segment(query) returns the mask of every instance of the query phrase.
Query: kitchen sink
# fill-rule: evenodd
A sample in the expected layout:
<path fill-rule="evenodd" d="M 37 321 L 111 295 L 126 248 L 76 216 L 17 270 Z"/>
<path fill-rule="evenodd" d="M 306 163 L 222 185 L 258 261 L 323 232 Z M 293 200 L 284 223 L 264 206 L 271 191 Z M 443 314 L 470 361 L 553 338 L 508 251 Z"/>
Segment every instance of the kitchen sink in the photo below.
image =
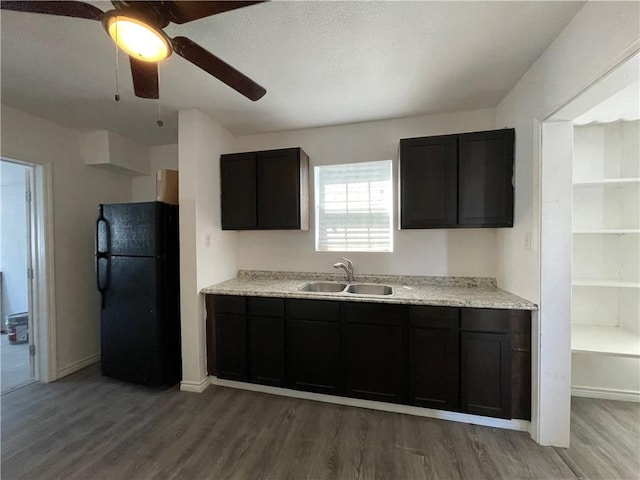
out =
<path fill-rule="evenodd" d="M 375 284 L 350 284 L 345 292 L 353 294 L 378 295 L 389 295 L 393 294 L 393 289 L 391 286 Z"/>
<path fill-rule="evenodd" d="M 310 282 L 302 286 L 299 290 L 305 292 L 328 293 L 345 293 L 355 295 L 392 295 L 394 292 L 391 286 L 375 284 L 353 284 L 330 282 Z"/>
<path fill-rule="evenodd" d="M 305 284 L 299 291 L 312 292 L 337 293 L 342 292 L 348 284 L 343 283 L 323 282 L 313 282 Z"/>

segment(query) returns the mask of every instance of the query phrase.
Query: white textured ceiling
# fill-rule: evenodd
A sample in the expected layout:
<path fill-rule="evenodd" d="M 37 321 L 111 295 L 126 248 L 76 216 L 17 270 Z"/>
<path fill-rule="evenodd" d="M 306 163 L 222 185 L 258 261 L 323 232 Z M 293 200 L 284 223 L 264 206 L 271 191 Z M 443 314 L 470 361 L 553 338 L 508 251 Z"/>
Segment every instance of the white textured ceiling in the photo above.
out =
<path fill-rule="evenodd" d="M 257 102 L 252 102 L 175 54 L 160 65 L 160 99 L 165 127 L 155 126 L 158 102 L 134 97 L 126 57 L 120 56 L 120 103 L 114 101 L 115 56 L 113 46 L 99 22 L 26 13 L 1 11 L 1 72 L 2 103 L 83 131 L 107 129 L 151 145 L 177 142 L 177 110 L 197 107 L 235 134 L 248 134 L 491 107 L 496 105 L 580 9 L 584 2 L 283 2 L 275 1 L 232 11 L 182 25 L 171 25 L 164 30 L 171 36 L 188 36 L 264 86 L 268 94 Z M 89 2 L 104 10 L 110 9 L 110 2 Z"/>

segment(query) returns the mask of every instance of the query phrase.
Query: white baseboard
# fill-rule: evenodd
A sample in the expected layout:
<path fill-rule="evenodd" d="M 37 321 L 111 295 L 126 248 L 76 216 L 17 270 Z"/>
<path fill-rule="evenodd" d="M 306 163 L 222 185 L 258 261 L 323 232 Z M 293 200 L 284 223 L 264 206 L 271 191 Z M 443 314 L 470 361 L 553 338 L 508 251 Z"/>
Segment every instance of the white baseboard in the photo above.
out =
<path fill-rule="evenodd" d="M 194 393 L 202 393 L 210 385 L 210 381 L 208 376 L 198 382 L 184 380 L 180 382 L 180 390 L 182 391 Z"/>
<path fill-rule="evenodd" d="M 216 385 L 296 398 L 322 402 L 370 409 L 452 421 L 527 432 L 530 430 L 530 421 L 513 419 L 511 420 L 494 418 L 462 413 L 389 403 L 314 393 L 269 386 L 221 379 L 211 375 L 210 380 L 212 385 Z"/>
<path fill-rule="evenodd" d="M 67 376 L 88 366 L 95 363 L 99 362 L 101 357 L 100 353 L 96 353 L 87 357 L 84 359 L 62 368 L 57 370 L 57 379 Z"/>
<path fill-rule="evenodd" d="M 574 386 L 571 390 L 572 396 L 614 400 L 635 402 L 640 403 L 640 392 L 634 391 L 621 390 L 580 386 Z"/>

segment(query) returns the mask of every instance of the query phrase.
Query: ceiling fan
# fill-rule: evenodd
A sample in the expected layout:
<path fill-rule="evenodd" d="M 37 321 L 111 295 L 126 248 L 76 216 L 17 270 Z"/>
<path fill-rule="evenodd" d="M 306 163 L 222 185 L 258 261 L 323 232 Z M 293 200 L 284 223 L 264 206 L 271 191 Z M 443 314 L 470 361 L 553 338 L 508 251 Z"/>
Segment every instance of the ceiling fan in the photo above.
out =
<path fill-rule="evenodd" d="M 267 93 L 264 88 L 222 60 L 188 38 L 180 36 L 173 38 L 168 37 L 162 29 L 170 23 L 182 24 L 220 13 L 260 3 L 265 0 L 248 1 L 111 1 L 115 9 L 105 12 L 90 4 L 78 1 L 4 1 L 0 2 L 0 9 L 88 19 L 101 21 L 104 28 L 117 45 L 129 55 L 135 95 L 142 98 L 159 99 L 158 76 L 158 62 L 168 57 L 174 52 L 226 84 L 251 100 L 257 101 Z"/>

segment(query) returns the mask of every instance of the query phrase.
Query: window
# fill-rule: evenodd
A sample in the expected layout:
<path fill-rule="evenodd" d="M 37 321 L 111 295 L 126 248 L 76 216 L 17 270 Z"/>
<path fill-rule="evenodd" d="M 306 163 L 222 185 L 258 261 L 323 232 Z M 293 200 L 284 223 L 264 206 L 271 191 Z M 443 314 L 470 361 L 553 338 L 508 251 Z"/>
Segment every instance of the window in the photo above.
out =
<path fill-rule="evenodd" d="M 373 252 L 393 252 L 392 229 L 392 160 L 380 161 L 315 167 L 316 251 Z"/>

